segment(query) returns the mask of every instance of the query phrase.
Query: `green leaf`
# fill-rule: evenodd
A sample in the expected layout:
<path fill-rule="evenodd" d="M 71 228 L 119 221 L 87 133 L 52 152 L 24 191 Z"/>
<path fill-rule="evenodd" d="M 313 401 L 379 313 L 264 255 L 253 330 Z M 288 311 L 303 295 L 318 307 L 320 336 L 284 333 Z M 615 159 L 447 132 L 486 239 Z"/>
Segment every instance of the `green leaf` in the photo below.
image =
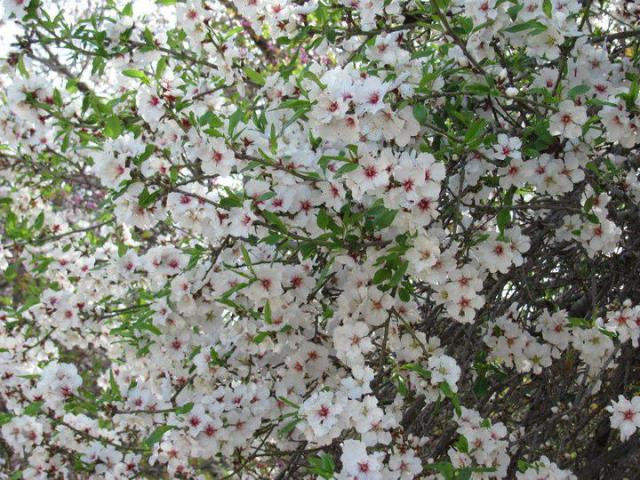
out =
<path fill-rule="evenodd" d="M 299 418 L 296 418 L 296 419 L 288 423 L 281 429 L 278 432 L 279 437 L 283 438 L 289 435 L 289 433 L 293 431 L 297 424 L 301 422 L 303 420 Z"/>
<path fill-rule="evenodd" d="M 396 287 L 400 282 L 403 278 L 408 268 L 409 262 L 407 261 L 402 261 L 399 266 L 395 271 L 391 278 L 389 283 L 391 287 Z"/>
<path fill-rule="evenodd" d="M 24 64 L 23 55 L 20 55 L 18 58 L 17 67 L 19 72 L 23 77 L 28 78 L 29 78 L 29 74 Z"/>
<path fill-rule="evenodd" d="M 473 471 L 472 469 L 468 467 L 465 467 L 460 469 L 456 472 L 455 480 L 470 480 L 472 475 Z"/>
<path fill-rule="evenodd" d="M 375 272 L 375 273 L 372 280 L 373 284 L 376 285 L 381 283 L 391 276 L 391 272 L 387 268 L 383 268 Z"/>
<path fill-rule="evenodd" d="M 583 207 L 583 211 L 587 213 L 590 212 L 591 212 L 594 202 L 594 197 L 592 196 L 586 200 L 584 205 Z"/>
<path fill-rule="evenodd" d="M 280 397 L 277 398 L 284 403 L 296 409 L 299 409 L 300 406 L 285 397 L 280 396 Z"/>
<path fill-rule="evenodd" d="M 469 445 L 467 440 L 465 436 L 461 435 L 455 443 L 455 446 L 457 450 L 463 453 L 468 453 L 469 451 Z"/>
<path fill-rule="evenodd" d="M 465 34 L 470 34 L 473 30 L 474 24 L 473 26 L 473 21 L 472 19 L 468 17 L 464 17 L 460 16 L 459 20 L 461 28 L 463 29 Z"/>
<path fill-rule="evenodd" d="M 251 81 L 261 86 L 264 86 L 265 82 L 263 75 L 249 67 L 244 67 L 243 71 Z"/>
<path fill-rule="evenodd" d="M 217 115 L 210 111 L 207 111 L 200 117 L 198 121 L 201 126 L 208 126 L 213 129 L 216 129 L 224 125 L 224 123 Z"/>
<path fill-rule="evenodd" d="M 268 300 L 264 307 L 263 314 L 264 319 L 265 323 L 270 324 L 268 325 L 272 324 L 272 314 L 270 304 Z"/>
<path fill-rule="evenodd" d="M 228 130 L 229 135 L 233 135 L 235 129 L 238 124 L 243 117 L 243 112 L 241 108 L 239 108 L 229 117 Z"/>
<path fill-rule="evenodd" d="M 433 3 L 437 6 L 440 11 L 445 12 L 447 11 L 449 0 L 433 0 Z"/>
<path fill-rule="evenodd" d="M 542 10 L 547 17 L 548 18 L 552 18 L 552 4 L 551 0 L 543 0 Z"/>
<path fill-rule="evenodd" d="M 412 371 L 416 373 L 422 377 L 423 379 L 428 380 L 432 377 L 431 372 L 426 369 L 420 365 L 415 363 L 410 363 L 400 366 L 401 370 L 407 370 Z"/>
<path fill-rule="evenodd" d="M 591 328 L 592 326 L 585 318 L 577 317 L 568 317 L 568 321 L 572 328 Z"/>
<path fill-rule="evenodd" d="M 148 46 L 144 48 L 152 47 L 150 48 L 155 49 L 155 43 L 153 35 L 151 31 L 148 27 L 145 27 L 144 31 L 143 32 L 143 38 L 144 38 L 147 45 Z"/>
<path fill-rule="evenodd" d="M 141 80 L 144 84 L 149 84 L 149 80 L 147 76 L 143 71 L 135 69 L 124 69 L 122 72 L 123 75 L 131 78 L 135 78 Z"/>
<path fill-rule="evenodd" d="M 193 402 L 189 402 L 175 409 L 175 413 L 177 414 L 184 415 L 188 414 L 193 408 L 194 404 Z"/>
<path fill-rule="evenodd" d="M 600 224 L 600 220 L 595 214 L 591 213 L 590 213 L 586 215 L 586 217 L 591 223 L 596 224 Z"/>
<path fill-rule="evenodd" d="M 317 224 L 320 229 L 325 230 L 329 227 L 330 218 L 325 209 L 320 209 L 317 214 L 316 218 Z"/>
<path fill-rule="evenodd" d="M 257 333 L 253 339 L 253 343 L 255 344 L 259 344 L 263 342 L 269 335 L 269 332 L 265 332 L 265 331 Z"/>
<path fill-rule="evenodd" d="M 109 383 L 109 388 L 105 395 L 105 399 L 108 401 L 118 401 L 122 399 L 120 388 L 114 377 L 113 370 L 110 370 Z"/>
<path fill-rule="evenodd" d="M 413 113 L 415 118 L 420 124 L 425 124 L 423 123 L 427 120 L 428 114 L 427 110 L 424 104 L 420 103 L 414 105 L 413 109 Z"/>
<path fill-rule="evenodd" d="M 514 25 L 511 27 L 504 29 L 504 31 L 512 33 L 523 32 L 521 31 L 531 30 L 530 34 L 533 35 L 541 33 L 547 30 L 548 27 L 544 24 L 537 20 L 534 19 L 532 20 Z"/>
<path fill-rule="evenodd" d="M 115 139 L 119 137 L 123 130 L 123 125 L 121 121 L 118 116 L 114 115 L 108 117 L 105 123 L 104 134 L 107 138 Z"/>
<path fill-rule="evenodd" d="M 167 57 L 161 57 L 156 66 L 155 77 L 158 81 L 162 76 L 168 64 L 168 60 Z"/>
<path fill-rule="evenodd" d="M 13 415 L 9 413 L 5 412 L 1 412 L 3 413 L 0 413 L 0 426 L 4 425 L 10 422 L 13 417 Z"/>
<path fill-rule="evenodd" d="M 271 153 L 275 155 L 277 151 L 278 142 L 277 141 L 277 136 L 275 126 L 274 124 L 271 124 L 270 135 L 269 140 Z"/>
<path fill-rule="evenodd" d="M 488 95 L 491 93 L 491 89 L 488 85 L 477 83 L 473 83 L 475 84 L 469 84 L 465 86 L 465 91 L 472 94 L 477 95 Z"/>
<path fill-rule="evenodd" d="M 228 298 L 235 293 L 245 288 L 254 282 L 243 282 L 238 284 L 226 291 L 224 293 L 221 298 Z"/>
<path fill-rule="evenodd" d="M 587 93 L 591 88 L 590 86 L 586 85 L 580 85 L 573 87 L 568 93 L 568 97 L 573 100 L 578 96 L 581 96 Z"/>
<path fill-rule="evenodd" d="M 61 95 L 58 89 L 54 89 L 53 92 L 53 100 L 55 105 L 60 108 L 60 106 L 61 108 L 63 103 Z"/>
<path fill-rule="evenodd" d="M 339 168 L 334 174 L 334 178 L 337 178 L 343 175 L 353 171 L 359 168 L 359 164 L 354 162 L 347 162 Z"/>
<path fill-rule="evenodd" d="M 405 302 L 409 302 L 411 300 L 411 296 L 409 291 L 407 289 L 403 288 L 402 288 L 398 290 L 398 295 L 401 301 Z"/>
<path fill-rule="evenodd" d="M 138 197 L 138 203 L 141 208 L 146 208 L 154 204 L 162 195 L 162 191 L 158 190 L 152 193 L 149 192 L 146 187 L 145 187 Z"/>
<path fill-rule="evenodd" d="M 485 397 L 488 393 L 489 381 L 483 376 L 479 376 L 475 382 L 473 388 L 474 394 L 479 398 Z"/>
<path fill-rule="evenodd" d="M 442 382 L 439 384 L 439 388 L 443 395 L 449 399 L 450 399 L 454 407 L 454 411 L 459 418 L 462 414 L 460 402 L 457 394 L 451 389 L 450 385 L 446 382 Z"/>
<path fill-rule="evenodd" d="M 496 222 L 498 227 L 501 234 L 503 234 L 506 227 L 511 220 L 511 213 L 509 209 L 503 207 L 498 213 L 496 217 Z"/>
<path fill-rule="evenodd" d="M 151 156 L 155 151 L 156 147 L 152 144 L 149 144 L 145 146 L 145 151 L 137 157 L 135 161 L 136 165 L 140 165 L 145 161 L 151 157 Z"/>
<path fill-rule="evenodd" d="M 482 119 L 478 119 L 472 123 L 465 134 L 464 140 L 467 144 L 474 140 L 481 136 L 486 126 L 486 121 Z"/>
<path fill-rule="evenodd" d="M 272 212 L 265 210 L 261 210 L 261 214 L 269 224 L 270 228 L 278 230 L 282 232 L 286 232 L 287 230 L 286 226 L 282 220 L 278 216 Z"/>
<path fill-rule="evenodd" d="M 255 272 L 253 271 L 251 258 L 246 248 L 242 243 L 240 247 L 243 259 L 246 265 L 255 277 Z"/>
<path fill-rule="evenodd" d="M 392 376 L 392 380 L 397 389 L 401 396 L 405 397 L 409 394 L 409 389 L 403 376 L 397 373 L 396 373 Z"/>
<path fill-rule="evenodd" d="M 297 110 L 296 110 L 293 115 L 290 116 L 284 123 L 281 128 L 281 132 L 283 132 L 287 127 L 306 115 L 306 113 L 311 109 L 309 108 L 302 108 Z"/>
<path fill-rule="evenodd" d="M 384 211 L 375 217 L 374 222 L 375 225 L 378 230 L 382 230 L 390 226 L 393 222 L 399 210 L 384 209 Z"/>
<path fill-rule="evenodd" d="M 19 235 L 19 227 L 18 223 L 19 223 L 17 216 L 13 211 L 9 211 L 6 216 L 4 228 L 5 228 L 5 234 L 10 238 L 17 238 Z"/>
<path fill-rule="evenodd" d="M 629 110 L 633 109 L 637 99 L 640 92 L 640 78 L 636 75 L 633 79 L 629 88 L 629 93 L 623 96 L 627 103 L 627 107 Z"/>
<path fill-rule="evenodd" d="M 167 431 L 168 431 L 176 427 L 169 425 L 162 425 L 157 428 L 144 440 L 144 444 L 147 448 L 151 448 L 154 444 L 159 442 Z"/>
<path fill-rule="evenodd" d="M 520 458 L 517 462 L 517 467 L 519 472 L 523 473 L 530 467 L 529 463 L 528 463 Z"/>
<path fill-rule="evenodd" d="M 451 463 L 447 462 L 439 462 L 441 463 L 429 464 L 425 466 L 430 469 L 436 470 L 443 476 L 445 480 L 453 480 L 455 473 L 455 469 Z"/>
<path fill-rule="evenodd" d="M 133 11 L 132 2 L 130 2 L 123 8 L 122 13 L 122 15 L 125 16 L 129 16 L 129 17 L 133 16 Z"/>
<path fill-rule="evenodd" d="M 303 109 L 310 109 L 312 104 L 308 100 L 298 99 L 290 99 L 282 102 L 279 105 L 275 110 L 286 109 L 298 110 Z"/>
<path fill-rule="evenodd" d="M 27 406 L 24 410 L 24 414 L 30 416 L 35 416 L 39 414 L 44 403 L 43 401 L 36 401 Z"/>
<path fill-rule="evenodd" d="M 44 224 L 44 212 L 41 212 L 37 217 L 34 223 L 33 228 L 35 230 L 41 230 Z"/>
<path fill-rule="evenodd" d="M 309 458 L 309 465 L 310 463 L 309 473 L 314 474 L 318 476 L 328 480 L 333 478 L 335 469 L 335 464 L 333 458 L 328 454 L 324 453 L 316 457 Z"/>

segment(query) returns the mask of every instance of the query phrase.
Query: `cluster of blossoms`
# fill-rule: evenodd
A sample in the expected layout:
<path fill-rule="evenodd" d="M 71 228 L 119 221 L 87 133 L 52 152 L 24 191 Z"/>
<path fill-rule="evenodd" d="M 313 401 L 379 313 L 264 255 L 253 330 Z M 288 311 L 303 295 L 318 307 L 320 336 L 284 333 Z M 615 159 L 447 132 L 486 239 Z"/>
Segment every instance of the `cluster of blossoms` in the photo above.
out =
<path fill-rule="evenodd" d="M 540 316 L 533 321 L 536 330 L 541 338 L 537 338 L 518 322 L 518 309 L 518 305 L 512 305 L 509 313 L 487 324 L 488 331 L 483 340 L 491 348 L 489 358 L 499 363 L 522 372 L 532 372 L 538 375 L 556 359 L 560 358 L 570 345 L 577 351 L 588 370 L 589 376 L 598 377 L 601 369 L 611 365 L 608 361 L 614 353 L 614 343 L 607 333 L 599 318 L 592 327 L 584 321 L 572 326 L 572 320 L 564 309 L 551 314 L 545 308 Z"/>
<path fill-rule="evenodd" d="M 637 475 L 639 405 L 640 252 L 640 131 L 640 2 L 414 0 L 220 0 L 87 2 L 4 0 L 0 38 L 10 38 L 0 73 L 0 478 L 320 478 L 341 480 L 452 479 L 595 479 L 606 466 L 620 478 Z"/>
<path fill-rule="evenodd" d="M 624 396 L 620 395 L 617 402 L 613 401 L 611 405 L 607 407 L 607 411 L 611 412 L 611 425 L 620 431 L 620 436 L 623 441 L 627 440 L 629 437 L 635 433 L 636 429 L 640 428 L 640 396 L 634 396 L 631 400 L 627 400 Z"/>

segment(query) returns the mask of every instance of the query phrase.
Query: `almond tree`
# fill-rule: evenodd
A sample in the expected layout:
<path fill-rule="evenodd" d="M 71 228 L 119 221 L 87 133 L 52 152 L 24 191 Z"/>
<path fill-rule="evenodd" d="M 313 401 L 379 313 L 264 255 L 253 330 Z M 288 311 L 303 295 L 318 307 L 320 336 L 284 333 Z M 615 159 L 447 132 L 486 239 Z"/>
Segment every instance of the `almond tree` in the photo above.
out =
<path fill-rule="evenodd" d="M 394 479 L 619 479 L 640 477 L 640 208 L 640 132 L 640 5 L 639 1 L 513 0 L 156 0 L 3 0 L 0 57 L 0 479 L 164 478 L 389 480 Z"/>

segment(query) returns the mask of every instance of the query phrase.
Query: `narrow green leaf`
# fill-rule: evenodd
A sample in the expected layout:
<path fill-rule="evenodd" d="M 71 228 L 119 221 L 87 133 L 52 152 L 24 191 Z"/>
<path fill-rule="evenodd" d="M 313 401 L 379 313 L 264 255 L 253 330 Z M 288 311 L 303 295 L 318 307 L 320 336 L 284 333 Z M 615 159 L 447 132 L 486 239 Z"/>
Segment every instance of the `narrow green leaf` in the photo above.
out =
<path fill-rule="evenodd" d="M 578 85 L 569 90 L 568 95 L 569 98 L 573 100 L 578 96 L 581 96 L 587 93 L 587 92 L 592 88 L 586 85 Z"/>
<path fill-rule="evenodd" d="M 270 304 L 267 300 L 267 302 L 264 307 L 263 314 L 265 323 L 270 324 L 268 325 L 272 324 L 272 314 Z"/>
<path fill-rule="evenodd" d="M 503 207 L 498 213 L 496 217 L 496 222 L 500 232 L 502 234 L 507 226 L 511 220 L 511 213 L 509 209 Z"/>
<path fill-rule="evenodd" d="M 334 177 L 337 178 L 343 175 L 353 171 L 359 168 L 359 164 L 358 164 L 354 162 L 348 162 L 343 165 L 335 172 Z"/>
<path fill-rule="evenodd" d="M 288 423 L 282 428 L 278 431 L 279 438 L 283 438 L 289 435 L 289 433 L 293 431 L 297 424 L 301 422 L 303 420 L 299 418 L 296 418 L 296 419 Z"/>
<path fill-rule="evenodd" d="M 534 19 L 532 20 L 514 25 L 510 27 L 503 30 L 507 32 L 514 33 L 522 32 L 527 30 L 531 30 L 530 34 L 537 34 L 547 30 L 548 27 L 544 24 L 537 20 Z"/>
<path fill-rule="evenodd" d="M 151 448 L 154 444 L 160 442 L 164 434 L 175 427 L 170 425 L 162 425 L 155 429 L 143 442 L 146 447 Z"/>
<path fill-rule="evenodd" d="M 129 16 L 129 17 L 133 16 L 133 9 L 132 2 L 130 2 L 123 8 L 122 13 L 122 15 L 125 16 Z"/>
<path fill-rule="evenodd" d="M 244 67 L 243 71 L 251 81 L 261 86 L 264 86 L 265 82 L 263 75 L 249 67 Z"/>
<path fill-rule="evenodd" d="M 404 276 L 408 268 L 409 262 L 407 261 L 402 261 L 396 270 L 391 278 L 389 283 L 391 287 L 396 287 L 400 283 Z"/>
<path fill-rule="evenodd" d="M 163 74 L 166 69 L 168 64 L 168 60 L 167 57 L 161 57 L 156 66 L 155 77 L 157 80 L 161 79 Z"/>
<path fill-rule="evenodd" d="M 480 137 L 482 134 L 486 126 L 486 121 L 482 119 L 478 119 L 472 123 L 465 134 L 464 141 L 468 143 Z"/>
<path fill-rule="evenodd" d="M 34 223 L 33 228 L 35 230 L 41 230 L 44 224 L 44 212 L 41 212 L 37 217 Z"/>
<path fill-rule="evenodd" d="M 243 113 L 241 108 L 238 108 L 229 118 L 228 127 L 228 131 L 229 135 L 233 135 L 234 132 L 236 127 L 242 118 L 243 117 Z"/>
<path fill-rule="evenodd" d="M 265 331 L 257 333 L 253 339 L 253 343 L 255 344 L 259 344 L 263 342 L 269 335 L 269 332 L 265 332 Z"/>
<path fill-rule="evenodd" d="M 135 69 L 126 69 L 122 71 L 123 75 L 131 78 L 135 78 L 140 80 L 147 84 L 149 83 L 149 80 L 147 76 L 143 71 Z"/>
<path fill-rule="evenodd" d="M 175 409 L 175 413 L 177 414 L 184 415 L 188 414 L 192 410 L 194 406 L 194 402 L 189 402 Z"/>

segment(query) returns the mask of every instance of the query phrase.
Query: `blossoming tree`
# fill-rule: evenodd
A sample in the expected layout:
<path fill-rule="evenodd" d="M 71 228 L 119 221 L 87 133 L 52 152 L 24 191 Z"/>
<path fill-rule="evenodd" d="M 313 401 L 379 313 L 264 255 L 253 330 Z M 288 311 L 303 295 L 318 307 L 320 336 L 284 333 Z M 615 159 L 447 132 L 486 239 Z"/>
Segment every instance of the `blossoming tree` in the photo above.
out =
<path fill-rule="evenodd" d="M 640 2 L 613 0 L 153 0 L 116 1 L 4 0 L 0 38 L 0 479 L 160 478 L 240 479 L 545 479 L 636 478 L 640 477 L 640 182 Z"/>

